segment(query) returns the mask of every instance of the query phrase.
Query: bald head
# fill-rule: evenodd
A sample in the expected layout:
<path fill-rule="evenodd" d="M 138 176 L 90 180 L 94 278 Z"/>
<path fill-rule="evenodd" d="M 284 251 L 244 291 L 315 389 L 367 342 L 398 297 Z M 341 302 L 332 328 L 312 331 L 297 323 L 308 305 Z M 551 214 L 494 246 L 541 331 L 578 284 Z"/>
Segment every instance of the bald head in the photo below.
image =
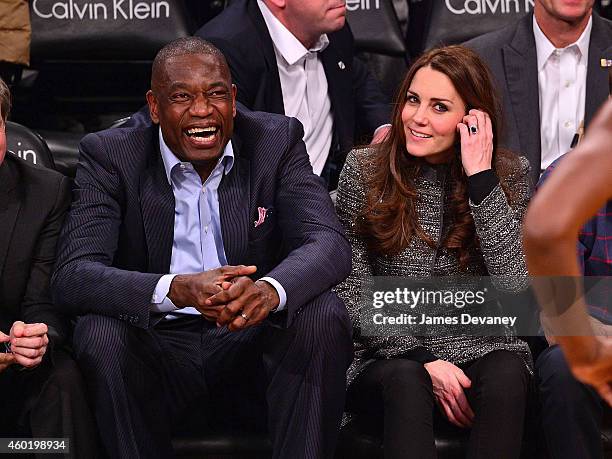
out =
<path fill-rule="evenodd" d="M 184 37 L 173 41 L 164 46 L 157 54 L 152 65 L 151 87 L 154 91 L 161 83 L 166 81 L 168 77 L 167 70 L 167 63 L 180 56 L 191 55 L 201 55 L 210 56 L 214 58 L 218 61 L 221 67 L 227 74 L 228 79 L 231 81 L 230 71 L 225 58 L 221 51 L 209 42 L 198 37 Z"/>

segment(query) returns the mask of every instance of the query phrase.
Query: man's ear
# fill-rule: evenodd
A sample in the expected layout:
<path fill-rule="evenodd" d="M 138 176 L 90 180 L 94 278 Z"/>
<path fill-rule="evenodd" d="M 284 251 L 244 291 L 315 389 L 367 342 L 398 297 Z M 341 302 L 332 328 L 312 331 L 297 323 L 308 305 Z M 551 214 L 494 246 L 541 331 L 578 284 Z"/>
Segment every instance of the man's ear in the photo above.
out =
<path fill-rule="evenodd" d="M 235 84 L 232 84 L 232 99 L 233 113 L 233 117 L 237 116 L 236 115 L 236 104 L 237 88 Z"/>
<path fill-rule="evenodd" d="M 158 107 L 158 103 L 156 98 L 152 90 L 149 90 L 146 94 L 146 99 L 149 107 L 150 115 L 152 120 L 155 124 L 159 124 Z"/>

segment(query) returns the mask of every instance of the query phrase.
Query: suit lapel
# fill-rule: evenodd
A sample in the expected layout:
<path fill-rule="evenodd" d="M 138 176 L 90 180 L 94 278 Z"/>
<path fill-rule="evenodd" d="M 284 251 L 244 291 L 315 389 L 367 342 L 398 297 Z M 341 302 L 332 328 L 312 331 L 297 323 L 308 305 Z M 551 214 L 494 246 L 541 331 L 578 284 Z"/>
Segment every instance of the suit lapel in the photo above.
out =
<path fill-rule="evenodd" d="M 250 196 L 250 164 L 248 156 L 242 150 L 243 146 L 239 137 L 235 133 L 231 140 L 234 151 L 234 164 L 230 173 L 224 176 L 219 188 L 219 206 L 223 243 L 228 264 L 233 265 L 239 264 L 246 258 L 248 243 Z"/>
<path fill-rule="evenodd" d="M 255 97 L 253 110 L 267 111 L 272 113 L 285 114 L 282 91 L 273 42 L 268 31 L 265 21 L 255 1 L 249 1 L 247 4 L 247 12 L 257 32 L 262 43 L 262 50 L 266 64 L 267 72 L 262 78 L 262 82 Z"/>
<path fill-rule="evenodd" d="M 541 159 L 540 120 L 538 79 L 537 68 L 537 58 L 532 25 L 532 15 L 530 14 L 521 20 L 511 43 L 502 49 L 507 84 L 516 128 L 516 132 L 519 137 L 521 149 L 520 154 L 525 155 L 530 162 L 531 166 L 532 182 L 536 183 L 539 176 Z"/>
<path fill-rule="evenodd" d="M 6 264 L 8 250 L 22 202 L 19 198 L 19 192 L 16 168 L 9 163 L 10 159 L 6 157 L 4 161 L 0 166 L 0 280 Z"/>
<path fill-rule="evenodd" d="M 609 76 L 610 68 L 599 65 L 602 58 L 612 59 L 612 47 L 606 33 L 606 27 L 601 18 L 594 12 L 592 17 L 593 21 L 589 47 L 585 102 L 585 126 L 588 126 L 592 118 L 599 108 L 609 95 Z"/>
<path fill-rule="evenodd" d="M 169 273 L 174 235 L 174 211 L 175 203 L 171 186 L 168 181 L 159 149 L 158 135 L 154 134 L 152 138 L 150 148 L 151 154 L 148 166 L 143 172 L 140 183 L 140 195 L 141 209 L 148 252 L 148 267 L 150 272 L 157 273 Z M 157 125 L 152 128 L 157 131 Z"/>
<path fill-rule="evenodd" d="M 352 83 L 350 71 L 332 41 L 329 45 L 321 54 L 321 59 L 328 84 L 328 92 L 330 99 L 334 121 L 334 130 L 337 131 L 340 126 L 346 126 L 351 124 L 349 120 L 343 119 L 344 114 L 353 112 L 350 110 L 344 110 L 337 108 L 349 106 L 352 98 Z"/>

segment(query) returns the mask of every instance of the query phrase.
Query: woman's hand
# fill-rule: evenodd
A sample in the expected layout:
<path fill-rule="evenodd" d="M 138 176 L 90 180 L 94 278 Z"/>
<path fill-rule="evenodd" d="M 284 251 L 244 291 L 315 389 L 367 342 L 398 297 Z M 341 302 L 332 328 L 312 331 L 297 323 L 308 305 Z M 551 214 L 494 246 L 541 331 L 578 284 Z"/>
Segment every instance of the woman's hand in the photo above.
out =
<path fill-rule="evenodd" d="M 434 394 L 440 407 L 450 422 L 460 427 L 466 428 L 471 427 L 474 418 L 474 414 L 467 400 L 465 393 L 463 389 L 471 387 L 471 381 L 461 369 L 449 362 L 442 360 L 438 360 L 424 364 L 432 380 Z"/>
<path fill-rule="evenodd" d="M 460 134 L 461 146 L 461 158 L 463 167 L 467 176 L 471 176 L 485 170 L 491 169 L 492 165 L 493 143 L 493 136 L 491 120 L 488 114 L 480 110 L 471 109 L 468 114 L 464 116 L 463 123 L 458 123 L 457 128 Z"/>

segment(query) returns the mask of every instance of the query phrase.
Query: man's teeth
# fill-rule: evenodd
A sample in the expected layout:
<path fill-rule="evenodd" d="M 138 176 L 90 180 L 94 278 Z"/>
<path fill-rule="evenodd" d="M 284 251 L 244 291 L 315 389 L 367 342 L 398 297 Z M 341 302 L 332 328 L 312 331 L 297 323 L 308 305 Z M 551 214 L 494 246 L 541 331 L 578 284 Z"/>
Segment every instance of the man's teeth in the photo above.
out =
<path fill-rule="evenodd" d="M 420 138 L 430 138 L 431 136 L 432 135 L 428 135 L 421 133 L 417 132 L 411 129 L 412 130 L 410 130 L 413 135 Z"/>
<path fill-rule="evenodd" d="M 217 133 L 217 127 L 211 126 L 210 127 L 200 128 L 192 128 L 187 130 L 187 134 L 190 136 L 205 137 L 209 137 Z"/>

